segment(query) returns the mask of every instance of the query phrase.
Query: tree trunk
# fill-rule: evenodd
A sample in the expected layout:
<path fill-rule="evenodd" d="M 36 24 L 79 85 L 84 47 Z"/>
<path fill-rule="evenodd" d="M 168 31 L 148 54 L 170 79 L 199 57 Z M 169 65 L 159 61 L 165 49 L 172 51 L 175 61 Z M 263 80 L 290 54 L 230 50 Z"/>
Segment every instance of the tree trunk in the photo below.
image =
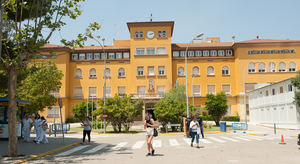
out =
<path fill-rule="evenodd" d="M 220 126 L 219 122 L 221 121 L 215 121 L 216 125 L 216 126 Z"/>
<path fill-rule="evenodd" d="M 118 130 L 120 134 L 121 130 L 122 126 L 120 122 L 118 125 Z"/>
<path fill-rule="evenodd" d="M 17 138 L 16 123 L 17 118 L 16 116 L 17 110 L 16 93 L 17 75 L 17 71 L 15 65 L 12 65 L 8 67 L 8 132 L 9 136 L 8 151 L 8 156 L 12 157 L 16 157 L 18 152 L 17 147 L 18 142 Z"/>

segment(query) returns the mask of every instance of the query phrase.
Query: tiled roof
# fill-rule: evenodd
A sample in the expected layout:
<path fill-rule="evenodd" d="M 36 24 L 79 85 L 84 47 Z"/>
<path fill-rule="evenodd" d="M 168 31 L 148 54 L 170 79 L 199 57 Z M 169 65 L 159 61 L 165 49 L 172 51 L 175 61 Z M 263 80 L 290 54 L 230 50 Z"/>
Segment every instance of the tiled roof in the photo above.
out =
<path fill-rule="evenodd" d="M 77 47 L 76 46 L 75 51 L 86 50 L 101 50 L 103 49 L 102 46 L 86 46 L 82 47 Z M 125 49 L 130 49 L 130 47 L 128 46 L 122 46 L 118 47 L 114 46 L 104 46 L 104 50 L 110 50 Z"/>
<path fill-rule="evenodd" d="M 203 48 L 210 47 L 230 47 L 234 44 L 231 42 L 223 42 L 219 43 L 191 43 L 189 46 L 190 48 L 203 47 Z M 184 48 L 188 46 L 188 44 L 189 43 L 173 43 L 172 46 L 174 48 Z"/>
<path fill-rule="evenodd" d="M 299 42 L 300 44 L 300 40 L 283 40 L 267 39 L 252 39 L 254 40 L 250 40 L 237 42 L 235 43 L 292 43 Z"/>
<path fill-rule="evenodd" d="M 40 48 L 67 48 L 67 47 L 53 44 L 45 44 L 45 45 Z"/>

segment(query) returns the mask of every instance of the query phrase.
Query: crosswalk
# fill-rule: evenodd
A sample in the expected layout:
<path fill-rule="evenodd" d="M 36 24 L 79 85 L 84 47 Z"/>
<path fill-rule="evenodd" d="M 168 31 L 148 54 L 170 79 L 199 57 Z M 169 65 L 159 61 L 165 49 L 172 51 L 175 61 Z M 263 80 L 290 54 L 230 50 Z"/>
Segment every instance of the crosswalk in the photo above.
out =
<path fill-rule="evenodd" d="M 97 153 L 101 151 L 105 151 L 109 152 L 120 151 L 123 149 L 130 150 L 135 150 L 145 148 L 148 146 L 145 140 L 138 140 L 133 143 L 125 142 L 125 141 L 113 144 L 104 143 L 95 145 L 82 145 L 78 146 L 57 154 L 53 156 L 60 157 L 67 156 L 73 154 L 81 154 L 86 155 L 93 154 Z M 205 139 L 201 138 L 199 139 L 200 144 L 209 146 L 214 144 L 223 145 L 229 143 L 236 143 L 238 144 L 244 142 L 250 142 L 252 141 L 257 142 L 267 140 L 272 140 L 279 139 L 279 136 L 262 136 L 242 135 L 208 135 Z M 170 137 L 161 138 L 159 137 L 154 139 L 152 142 L 154 148 L 171 147 L 185 147 L 191 144 L 191 139 L 189 138 L 175 136 L 174 138 Z M 291 137 L 284 137 L 287 139 L 291 139 Z"/>

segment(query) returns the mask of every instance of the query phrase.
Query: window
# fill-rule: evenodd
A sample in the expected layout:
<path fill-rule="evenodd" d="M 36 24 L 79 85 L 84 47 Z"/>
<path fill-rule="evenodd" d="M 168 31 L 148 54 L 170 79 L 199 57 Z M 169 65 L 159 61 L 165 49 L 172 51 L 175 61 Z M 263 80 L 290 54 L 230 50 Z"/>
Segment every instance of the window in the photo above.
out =
<path fill-rule="evenodd" d="M 72 59 L 74 60 L 78 60 L 78 54 L 72 54 Z"/>
<path fill-rule="evenodd" d="M 219 50 L 218 52 L 218 56 L 224 56 L 225 53 L 224 50 Z"/>
<path fill-rule="evenodd" d="M 216 90 L 215 89 L 215 85 L 207 85 L 207 93 L 210 94 L 215 94 Z"/>
<path fill-rule="evenodd" d="M 146 93 L 146 87 L 144 86 L 138 86 L 137 88 L 137 92 L 138 96 L 144 96 Z"/>
<path fill-rule="evenodd" d="M 192 76 L 199 76 L 200 74 L 200 72 L 199 67 L 195 66 L 194 68 L 193 66 L 192 72 Z"/>
<path fill-rule="evenodd" d="M 158 31 L 158 38 L 162 38 L 167 37 L 166 31 Z"/>
<path fill-rule="evenodd" d="M 272 89 L 272 95 L 275 95 L 276 94 L 276 90 L 274 89 Z"/>
<path fill-rule="evenodd" d="M 184 51 L 180 51 L 180 55 L 181 57 L 185 57 L 186 53 L 185 55 L 186 52 Z"/>
<path fill-rule="evenodd" d="M 281 93 L 285 92 L 283 90 L 283 86 L 281 86 L 280 89 L 280 93 Z"/>
<path fill-rule="evenodd" d="M 139 32 L 139 38 L 144 38 L 144 34 L 141 30 L 141 32 Z"/>
<path fill-rule="evenodd" d="M 94 53 L 94 59 L 100 59 L 100 53 Z"/>
<path fill-rule="evenodd" d="M 269 72 L 276 72 L 276 66 L 274 62 L 270 62 L 269 65 Z"/>
<path fill-rule="evenodd" d="M 82 87 L 75 87 L 74 90 L 74 97 L 77 98 L 82 98 Z"/>
<path fill-rule="evenodd" d="M 148 82 L 148 92 L 154 92 L 154 80 L 153 79 L 149 79 Z"/>
<path fill-rule="evenodd" d="M 143 66 L 139 66 L 138 68 L 137 66 L 137 76 L 144 76 L 144 67 Z"/>
<path fill-rule="evenodd" d="M 224 66 L 222 69 L 222 75 L 229 75 L 229 67 L 228 66 Z"/>
<path fill-rule="evenodd" d="M 157 94 L 161 97 L 164 95 L 165 91 L 165 86 L 157 86 Z"/>
<path fill-rule="evenodd" d="M 43 59 L 47 59 L 49 57 L 46 55 L 41 55 L 42 60 Z"/>
<path fill-rule="evenodd" d="M 120 68 L 118 71 L 118 77 L 125 77 L 125 69 L 124 68 Z"/>
<path fill-rule="evenodd" d="M 87 59 L 93 59 L 93 54 L 91 53 L 87 53 Z"/>
<path fill-rule="evenodd" d="M 296 64 L 294 62 L 290 62 L 289 65 L 289 72 L 296 72 Z"/>
<path fill-rule="evenodd" d="M 108 53 L 108 58 L 110 59 L 114 59 L 115 57 L 115 53 L 111 52 L 112 53 Z"/>
<path fill-rule="evenodd" d="M 188 51 L 188 56 L 194 56 L 194 51 Z"/>
<path fill-rule="evenodd" d="M 124 58 L 129 58 L 129 52 L 124 52 L 123 55 Z"/>
<path fill-rule="evenodd" d="M 167 35 L 166 31 L 162 31 L 162 37 L 167 37 Z"/>
<path fill-rule="evenodd" d="M 179 67 L 178 70 L 178 76 L 184 76 L 185 75 L 184 68 L 183 67 Z"/>
<path fill-rule="evenodd" d="M 273 50 L 268 50 L 268 54 L 274 54 L 275 51 Z"/>
<path fill-rule="evenodd" d="M 293 86 L 294 85 L 290 84 L 288 86 L 288 91 L 291 92 L 293 91 Z"/>
<path fill-rule="evenodd" d="M 79 57 L 81 60 L 85 59 L 85 55 L 86 54 L 82 53 L 80 55 L 79 53 Z"/>
<path fill-rule="evenodd" d="M 266 89 L 265 96 L 269 96 L 269 91 L 267 90 Z"/>
<path fill-rule="evenodd" d="M 143 48 L 136 48 L 136 55 L 145 55 L 145 49 Z"/>
<path fill-rule="evenodd" d="M 288 52 L 289 53 L 294 53 L 294 50 L 293 49 L 289 49 Z"/>
<path fill-rule="evenodd" d="M 139 32 L 135 32 L 135 38 L 139 38 Z"/>
<path fill-rule="evenodd" d="M 265 64 L 263 63 L 259 63 L 258 66 L 258 71 L 261 72 L 265 72 Z"/>
<path fill-rule="evenodd" d="M 135 34 L 135 38 L 144 38 L 144 33 L 141 31 L 136 31 Z"/>
<path fill-rule="evenodd" d="M 111 87 L 106 87 L 106 94 L 105 92 L 106 96 L 107 97 L 111 97 Z"/>
<path fill-rule="evenodd" d="M 202 51 L 196 51 L 196 56 L 202 56 Z"/>
<path fill-rule="evenodd" d="M 96 70 L 97 69 L 94 68 L 90 69 L 90 78 L 96 78 Z"/>
<path fill-rule="evenodd" d="M 155 48 L 147 48 L 147 55 L 154 55 L 155 53 Z"/>
<path fill-rule="evenodd" d="M 192 88 L 192 92 L 194 97 L 197 97 L 201 95 L 200 90 L 200 85 L 193 85 Z"/>
<path fill-rule="evenodd" d="M 76 69 L 75 74 L 75 78 L 82 78 L 82 73 L 81 69 Z"/>
<path fill-rule="evenodd" d="M 226 56 L 232 56 L 233 55 L 232 50 L 226 50 Z"/>
<path fill-rule="evenodd" d="M 165 75 L 165 66 L 158 66 L 158 75 L 162 75 L 161 76 Z"/>
<path fill-rule="evenodd" d="M 214 67 L 210 66 L 207 68 L 207 75 L 215 75 L 214 72 Z"/>
<path fill-rule="evenodd" d="M 258 50 L 258 54 L 264 54 L 264 50 Z"/>
<path fill-rule="evenodd" d="M 285 51 L 283 50 L 278 50 L 278 53 L 281 54 L 285 53 Z"/>
<path fill-rule="evenodd" d="M 222 86 L 222 90 L 226 95 L 230 95 L 231 94 L 230 89 L 230 85 L 229 84 L 225 84 L 223 85 Z"/>
<path fill-rule="evenodd" d="M 162 36 L 162 31 L 158 31 L 158 38 L 161 38 Z"/>
<path fill-rule="evenodd" d="M 51 58 L 54 59 L 56 58 L 56 55 L 51 55 Z"/>
<path fill-rule="evenodd" d="M 104 73 L 106 78 L 110 78 L 110 68 L 106 68 Z"/>
<path fill-rule="evenodd" d="M 155 74 L 154 70 L 154 66 L 148 66 L 148 76 L 154 76 Z"/>
<path fill-rule="evenodd" d="M 122 57 L 122 52 L 117 52 L 116 55 L 116 59 L 121 59 Z"/>
<path fill-rule="evenodd" d="M 284 62 L 280 62 L 279 65 L 279 72 L 285 72 L 286 70 L 285 71 L 286 67 L 286 64 Z"/>
<path fill-rule="evenodd" d="M 97 97 L 96 93 L 97 89 L 96 87 L 89 87 L 89 98 L 96 98 Z"/>
<path fill-rule="evenodd" d="M 209 57 L 209 51 L 203 51 L 203 56 L 207 57 L 208 55 Z"/>
<path fill-rule="evenodd" d="M 217 56 L 217 51 L 216 50 L 212 50 L 211 52 L 211 56 Z"/>
<path fill-rule="evenodd" d="M 101 53 L 101 59 L 106 59 L 107 57 L 107 53 Z"/>
<path fill-rule="evenodd" d="M 126 87 L 124 86 L 118 86 L 118 94 L 119 96 L 122 95 L 126 94 Z"/>
<path fill-rule="evenodd" d="M 254 54 L 254 51 L 253 50 L 249 50 L 248 53 L 249 54 Z"/>
<path fill-rule="evenodd" d="M 173 57 L 178 57 L 179 55 L 179 51 L 173 51 Z"/>
<path fill-rule="evenodd" d="M 167 54 L 166 49 L 165 47 L 158 47 L 157 50 L 157 54 L 159 55 L 163 54 Z"/>
<path fill-rule="evenodd" d="M 59 117 L 59 113 L 60 109 L 58 106 L 54 106 L 47 108 L 47 117 L 53 117 L 51 118 L 58 117 Z"/>
<path fill-rule="evenodd" d="M 248 66 L 248 72 L 251 73 L 255 72 L 255 63 L 249 63 Z"/>

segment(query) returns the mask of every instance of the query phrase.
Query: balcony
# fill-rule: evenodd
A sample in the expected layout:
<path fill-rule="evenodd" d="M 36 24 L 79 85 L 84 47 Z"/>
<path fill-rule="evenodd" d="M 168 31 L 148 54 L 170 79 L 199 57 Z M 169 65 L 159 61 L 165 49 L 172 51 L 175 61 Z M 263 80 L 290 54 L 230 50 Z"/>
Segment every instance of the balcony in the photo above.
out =
<path fill-rule="evenodd" d="M 135 93 L 129 94 L 131 95 L 133 99 L 160 99 L 162 98 L 164 93 L 156 93 L 152 92 L 154 93 L 147 93 L 141 94 Z"/>

